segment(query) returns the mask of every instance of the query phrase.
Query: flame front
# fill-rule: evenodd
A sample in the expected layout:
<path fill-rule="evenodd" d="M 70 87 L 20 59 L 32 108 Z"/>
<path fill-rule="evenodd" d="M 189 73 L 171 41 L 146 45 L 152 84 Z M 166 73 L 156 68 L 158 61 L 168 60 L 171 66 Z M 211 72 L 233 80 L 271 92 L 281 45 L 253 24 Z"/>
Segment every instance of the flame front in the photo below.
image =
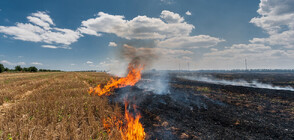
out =
<path fill-rule="evenodd" d="M 119 116 L 121 115 L 109 117 L 108 118 L 103 120 L 103 125 L 106 130 L 110 134 L 112 128 L 116 128 L 120 132 L 122 139 L 127 140 L 141 140 L 145 139 L 145 134 L 144 129 L 142 125 L 139 121 L 141 117 L 139 113 L 134 117 L 127 109 L 128 104 L 129 103 L 125 102 L 125 115 L 124 117 L 125 123 L 121 120 L 124 120 Z M 111 79 L 106 85 L 102 87 L 101 83 L 94 88 L 90 87 L 89 91 L 89 94 L 96 94 L 99 96 L 106 95 L 104 96 L 109 96 L 116 88 L 120 88 L 128 86 L 134 86 L 141 78 L 141 71 L 143 70 L 143 66 L 130 63 L 128 67 L 128 73 L 126 77 L 115 79 L 116 78 L 111 78 Z M 135 110 L 135 105 L 134 108 Z"/>
<path fill-rule="evenodd" d="M 144 140 L 146 135 L 144 131 L 144 129 L 142 125 L 139 121 L 141 117 L 141 115 L 140 114 L 136 114 L 135 119 L 133 116 L 127 109 L 128 103 L 125 103 L 125 118 L 126 122 L 124 124 L 118 117 L 114 116 L 111 117 L 113 118 L 108 117 L 108 118 L 103 120 L 103 125 L 109 134 L 111 133 L 111 128 L 116 128 L 120 133 L 123 140 Z"/>
<path fill-rule="evenodd" d="M 102 89 L 101 84 L 98 85 L 94 88 L 91 87 L 88 92 L 90 93 L 88 94 L 96 94 L 99 96 L 105 95 L 108 96 L 112 93 L 114 89 L 129 86 L 134 86 L 141 78 L 141 71 L 143 70 L 143 66 L 139 65 L 137 65 L 130 63 L 128 67 L 128 71 L 129 71 L 126 77 L 120 78 L 119 79 L 111 78 L 111 79 Z"/>
<path fill-rule="evenodd" d="M 127 122 L 127 124 L 125 128 L 120 130 L 120 132 L 124 140 L 143 140 L 145 138 L 145 134 L 144 129 L 142 125 L 139 121 L 139 120 L 141 117 L 141 115 L 137 113 L 135 118 L 128 112 L 127 107 L 127 105 L 129 104 L 125 103 L 125 118 Z"/>

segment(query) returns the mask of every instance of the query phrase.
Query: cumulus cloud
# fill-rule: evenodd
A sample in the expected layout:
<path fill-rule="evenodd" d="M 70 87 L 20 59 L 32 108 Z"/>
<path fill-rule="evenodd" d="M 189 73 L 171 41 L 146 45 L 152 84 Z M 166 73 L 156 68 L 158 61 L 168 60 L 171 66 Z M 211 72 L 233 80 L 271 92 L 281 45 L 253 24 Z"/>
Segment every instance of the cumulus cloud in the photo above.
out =
<path fill-rule="evenodd" d="M 168 23 L 180 23 L 184 21 L 184 18 L 179 15 L 180 14 L 175 13 L 165 10 L 163 10 L 160 16 L 160 17 L 166 21 Z"/>
<path fill-rule="evenodd" d="M 85 62 L 88 64 L 93 64 L 93 62 L 89 61 Z"/>
<path fill-rule="evenodd" d="M 234 44 L 231 46 L 220 49 L 211 48 L 210 52 L 204 54 L 201 63 L 197 64 L 201 67 L 205 68 L 208 63 L 210 67 L 225 69 L 229 67 L 232 68 L 244 68 L 244 59 L 247 58 L 249 65 L 255 68 L 289 68 L 289 64 L 291 64 L 294 58 L 294 50 L 293 52 L 294 44 L 294 0 L 282 0 L 278 1 L 274 0 L 261 0 L 257 11 L 260 16 L 252 18 L 250 22 L 263 29 L 268 35 L 268 37 L 262 38 L 254 38 L 249 40 L 250 44 Z"/>
<path fill-rule="evenodd" d="M 43 45 L 40 47 L 46 48 L 55 49 L 59 48 L 57 46 L 49 45 Z"/>
<path fill-rule="evenodd" d="M 27 17 L 30 23 L 18 23 L 17 22 L 15 26 L 0 26 L 0 33 L 11 36 L 14 39 L 33 42 L 41 42 L 50 44 L 69 45 L 77 41 L 82 35 L 77 31 L 76 31 L 69 29 L 57 28 L 54 23 L 50 16 L 45 12 L 39 12 L 41 11 L 34 13 Z M 49 48 L 48 45 L 47 48 Z"/>
<path fill-rule="evenodd" d="M 204 56 L 218 57 L 231 58 L 235 59 L 236 58 L 245 58 L 250 56 L 255 55 L 255 56 L 260 55 L 267 51 L 271 51 L 272 50 L 271 47 L 263 45 L 264 44 L 235 44 L 229 47 L 227 47 L 223 50 L 221 50 L 219 51 L 215 50 L 211 52 L 204 54 Z"/>
<path fill-rule="evenodd" d="M 225 41 L 225 40 L 213 37 L 206 35 L 199 35 L 197 36 L 187 36 L 175 37 L 160 41 L 157 42 L 157 46 L 159 47 L 168 48 L 206 48 L 214 46 L 221 42 Z"/>
<path fill-rule="evenodd" d="M 193 14 L 189 11 L 188 10 L 185 14 L 189 16 Z"/>
<path fill-rule="evenodd" d="M 152 52 L 156 56 L 160 56 L 160 58 L 156 59 L 156 64 L 172 64 L 169 62 L 186 60 L 187 61 L 192 59 L 191 55 L 195 53 L 190 49 L 204 48 L 208 48 L 216 45 L 221 42 L 226 40 L 207 35 L 203 35 L 191 36 L 190 34 L 195 27 L 191 24 L 187 23 L 183 17 L 177 13 L 172 12 L 167 10 L 163 10 L 159 17 L 148 17 L 144 15 L 139 15 L 129 20 L 125 19 L 125 17 L 121 15 L 113 15 L 102 12 L 100 12 L 93 18 L 86 20 L 82 21 L 81 27 L 78 29 L 81 33 L 91 35 L 100 36 L 105 33 L 109 34 L 113 34 L 121 38 L 129 40 L 134 40 L 135 43 L 131 43 L 132 47 L 129 45 L 123 45 L 123 48 L 129 48 L 128 51 L 131 52 L 135 52 L 140 54 L 148 52 Z M 143 40 L 151 42 L 153 43 L 149 46 L 143 46 L 139 42 Z M 117 46 L 115 42 L 109 42 L 109 46 Z M 106 66 L 106 62 L 100 65 Z M 141 45 L 133 45 L 137 43 L 137 44 Z M 114 61 L 111 63 L 115 63 Z"/>
<path fill-rule="evenodd" d="M 1 62 L 0 60 L 0 63 L 8 65 L 26 65 L 26 63 L 24 62 L 18 62 L 14 63 L 6 60 L 2 60 Z"/>
<path fill-rule="evenodd" d="M 83 21 L 79 31 L 85 34 L 94 35 L 101 35 L 101 33 L 111 33 L 123 38 L 130 39 L 161 39 L 178 36 L 189 35 L 192 30 L 194 26 L 183 21 L 185 20 L 177 14 L 169 11 L 164 10 L 159 18 L 152 18 L 145 16 L 138 16 L 130 20 L 124 20 L 124 16 L 118 15 L 111 15 L 106 13 L 100 12 L 98 13 L 97 17 L 93 18 Z"/>
<path fill-rule="evenodd" d="M 136 48 L 132 46 L 130 46 L 126 44 L 124 44 L 125 49 L 126 48 L 130 48 L 127 50 L 134 50 L 132 51 L 128 51 L 130 54 L 131 56 L 135 51 L 139 53 L 139 54 L 142 53 L 146 53 L 146 52 L 154 54 L 158 56 L 171 55 L 185 55 L 194 54 L 193 52 L 189 50 L 179 49 L 175 49 L 159 48 L 158 47 L 154 48 L 142 47 Z"/>
<path fill-rule="evenodd" d="M 30 22 L 42 27 L 47 30 L 51 29 L 50 28 L 50 24 L 44 21 L 39 18 L 30 16 L 27 17 L 27 18 Z"/>
<path fill-rule="evenodd" d="M 30 64 L 35 65 L 44 65 L 42 63 L 38 62 L 33 62 Z"/>
<path fill-rule="evenodd" d="M 100 12 L 98 13 L 97 17 L 93 18 L 83 21 L 79 31 L 85 34 L 100 36 L 103 33 L 111 33 L 116 35 L 119 37 L 129 39 L 149 39 L 155 40 L 157 47 L 166 48 L 199 48 L 203 47 L 206 48 L 217 45 L 219 43 L 225 40 L 206 35 L 190 36 L 190 34 L 195 27 L 191 24 L 186 23 L 183 17 L 176 13 L 167 10 L 163 10 L 159 18 L 153 18 L 145 16 L 138 16 L 130 20 L 125 20 L 124 16 L 118 15 L 111 15 L 106 13 Z M 114 43 L 110 42 L 108 46 L 116 46 Z"/>
<path fill-rule="evenodd" d="M 261 0 L 260 4 L 259 5 L 259 9 L 256 11 L 258 12 L 260 16 L 252 18 L 250 22 L 263 29 L 269 34 L 269 38 L 255 38 L 250 41 L 253 43 L 263 43 L 271 45 L 279 45 L 284 46 L 288 48 L 294 48 L 294 43 L 293 39 L 294 35 L 294 1 L 292 0 L 282 0 L 278 1 L 274 0 Z"/>
<path fill-rule="evenodd" d="M 201 63 L 197 65 L 205 68 L 212 67 L 216 68 L 218 67 L 221 69 L 227 69 L 229 65 L 230 67 L 228 68 L 243 68 L 244 66 L 244 61 L 245 57 L 250 62 L 250 66 L 256 68 L 287 68 L 289 63 L 288 61 L 294 58 L 294 51 L 279 49 L 273 49 L 269 46 L 267 46 L 263 44 L 234 44 L 233 46 L 227 47 L 223 50 L 214 50 L 208 53 L 204 53 Z"/>
<path fill-rule="evenodd" d="M 182 59 L 185 60 L 192 60 L 192 58 L 187 56 L 183 56 Z"/>
<path fill-rule="evenodd" d="M 51 18 L 46 12 L 39 11 L 37 12 L 32 14 L 32 16 L 40 18 L 41 20 L 47 22 L 52 25 L 56 25 L 53 23 L 53 20 Z"/>
<path fill-rule="evenodd" d="M 108 46 L 113 47 L 117 47 L 117 44 L 114 42 L 109 42 Z"/>
<path fill-rule="evenodd" d="M 174 2 L 174 0 L 160 0 L 162 3 L 167 4 L 173 4 Z"/>

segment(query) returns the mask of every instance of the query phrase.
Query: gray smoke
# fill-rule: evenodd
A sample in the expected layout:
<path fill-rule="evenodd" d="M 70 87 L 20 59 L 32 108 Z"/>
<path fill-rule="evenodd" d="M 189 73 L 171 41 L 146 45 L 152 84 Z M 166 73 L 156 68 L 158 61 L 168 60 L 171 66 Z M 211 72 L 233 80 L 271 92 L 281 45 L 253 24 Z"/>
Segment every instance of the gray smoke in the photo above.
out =
<path fill-rule="evenodd" d="M 137 66 L 140 65 L 145 66 L 145 67 L 149 65 L 155 60 L 158 58 L 156 53 L 155 53 L 153 48 L 138 48 L 125 44 L 124 44 L 121 52 L 122 54 L 122 58 L 128 61 L 132 64 Z"/>
<path fill-rule="evenodd" d="M 272 85 L 259 82 L 255 80 L 249 82 L 244 80 L 229 80 L 217 79 L 209 77 L 199 76 L 195 77 L 187 76 L 183 76 L 180 78 L 189 79 L 187 80 L 192 80 L 204 82 L 216 84 L 226 85 L 241 86 L 248 87 L 259 88 L 270 89 L 279 90 L 283 90 L 294 91 L 294 88 L 293 88 L 290 86 L 285 87 L 277 86 Z"/>
<path fill-rule="evenodd" d="M 156 94 L 161 94 L 159 95 L 166 94 L 170 93 L 169 88 L 169 76 L 167 72 L 165 71 L 159 71 L 161 72 L 152 73 L 148 76 L 144 78 L 138 83 L 135 85 L 139 88 L 145 91 L 150 91 Z"/>

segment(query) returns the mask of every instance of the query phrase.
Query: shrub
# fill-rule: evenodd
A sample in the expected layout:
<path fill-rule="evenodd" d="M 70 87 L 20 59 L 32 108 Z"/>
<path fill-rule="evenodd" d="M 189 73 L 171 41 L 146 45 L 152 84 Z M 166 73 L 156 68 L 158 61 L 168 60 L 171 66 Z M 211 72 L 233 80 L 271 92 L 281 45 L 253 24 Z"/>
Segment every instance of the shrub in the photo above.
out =
<path fill-rule="evenodd" d="M 5 69 L 3 64 L 0 64 L 0 73 L 4 72 Z"/>
<path fill-rule="evenodd" d="M 32 66 L 28 68 L 28 71 L 31 72 L 37 72 L 39 70 L 34 66 Z"/>
<path fill-rule="evenodd" d="M 16 65 L 18 66 L 15 66 L 15 71 L 22 71 L 22 67 L 20 65 Z"/>

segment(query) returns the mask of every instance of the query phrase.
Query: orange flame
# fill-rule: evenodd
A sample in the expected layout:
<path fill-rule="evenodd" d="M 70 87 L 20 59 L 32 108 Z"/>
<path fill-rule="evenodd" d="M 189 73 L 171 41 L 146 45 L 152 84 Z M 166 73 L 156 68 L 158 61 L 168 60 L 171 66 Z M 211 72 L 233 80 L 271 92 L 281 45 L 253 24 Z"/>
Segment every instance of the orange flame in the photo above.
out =
<path fill-rule="evenodd" d="M 140 114 L 136 114 L 135 119 L 132 114 L 131 115 L 127 109 L 128 103 L 125 103 L 125 118 L 126 122 L 124 126 L 123 122 L 116 117 L 114 115 L 112 118 L 108 118 L 104 120 L 103 121 L 103 125 L 104 127 L 107 131 L 108 133 L 112 132 L 109 130 L 112 128 L 116 128 L 120 132 L 122 139 L 127 140 L 144 140 L 146 135 L 144 131 L 144 129 L 142 125 L 139 121 L 139 120 L 141 117 L 141 115 Z"/>
<path fill-rule="evenodd" d="M 124 124 L 120 117 L 113 116 L 103 120 L 103 126 L 107 131 L 107 133 L 111 134 L 111 128 L 116 128 L 120 133 L 122 137 L 122 139 L 127 140 L 141 140 L 145 139 L 145 134 L 144 129 L 142 125 L 139 121 L 141 117 L 141 115 L 137 113 L 135 117 L 133 117 L 132 113 L 131 115 L 127 109 L 128 102 L 125 102 L 125 117 L 126 123 Z M 129 86 L 134 86 L 141 78 L 141 71 L 143 70 L 143 66 L 130 63 L 128 67 L 128 71 L 129 71 L 126 77 L 121 78 L 117 79 L 111 78 L 111 80 L 102 88 L 101 84 L 98 85 L 94 88 L 90 87 L 89 91 L 89 94 L 96 94 L 99 96 L 105 95 L 108 96 L 115 90 L 113 89 Z M 134 105 L 134 109 L 136 108 Z"/>
<path fill-rule="evenodd" d="M 139 120 L 141 117 L 141 115 L 140 114 L 136 114 L 135 118 L 128 112 L 127 107 L 127 105 L 129 104 L 125 103 L 125 118 L 127 122 L 127 124 L 125 130 L 125 131 L 120 130 L 122 136 L 124 140 L 143 140 L 145 138 L 145 134 L 144 129 L 142 125 L 139 121 Z"/>
<path fill-rule="evenodd" d="M 102 89 L 101 84 L 98 85 L 94 88 L 91 87 L 88 92 L 90 93 L 88 94 L 96 94 L 99 96 L 105 95 L 107 96 L 111 95 L 111 91 L 112 93 L 114 89 L 129 86 L 134 86 L 141 78 L 141 71 L 143 70 L 143 66 L 139 65 L 132 64 L 130 63 L 128 67 L 128 71 L 129 71 L 126 77 L 121 78 L 117 79 L 111 78 L 111 79 Z"/>

